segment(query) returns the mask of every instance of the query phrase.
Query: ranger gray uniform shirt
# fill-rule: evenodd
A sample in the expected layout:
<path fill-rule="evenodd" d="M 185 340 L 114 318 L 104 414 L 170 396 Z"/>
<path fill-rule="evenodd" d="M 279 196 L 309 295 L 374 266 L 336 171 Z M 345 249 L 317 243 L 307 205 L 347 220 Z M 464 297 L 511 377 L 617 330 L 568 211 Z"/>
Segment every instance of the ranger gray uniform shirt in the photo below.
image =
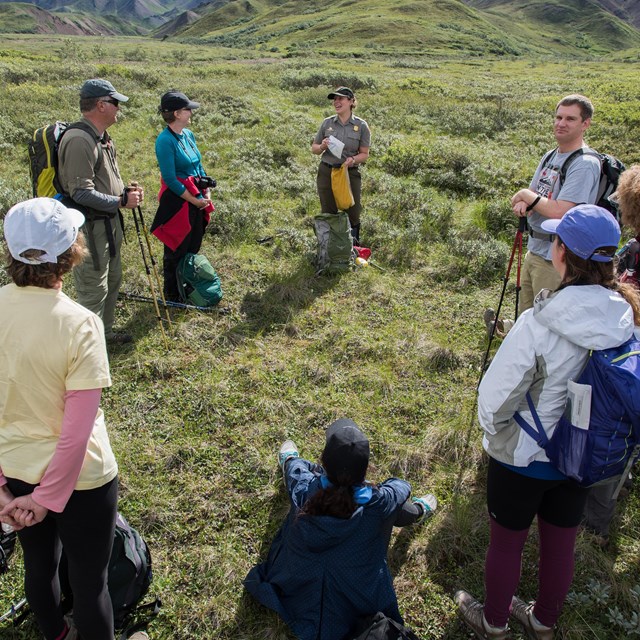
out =
<path fill-rule="evenodd" d="M 337 114 L 324 119 L 314 139 L 314 144 L 321 144 L 323 139 L 332 135 L 345 144 L 340 160 L 328 150 L 325 150 L 321 157 L 322 161 L 332 166 L 337 167 L 341 166 L 347 158 L 352 157 L 358 154 L 360 147 L 370 147 L 371 136 L 369 127 L 366 121 L 352 114 L 347 122 L 343 126 Z"/>

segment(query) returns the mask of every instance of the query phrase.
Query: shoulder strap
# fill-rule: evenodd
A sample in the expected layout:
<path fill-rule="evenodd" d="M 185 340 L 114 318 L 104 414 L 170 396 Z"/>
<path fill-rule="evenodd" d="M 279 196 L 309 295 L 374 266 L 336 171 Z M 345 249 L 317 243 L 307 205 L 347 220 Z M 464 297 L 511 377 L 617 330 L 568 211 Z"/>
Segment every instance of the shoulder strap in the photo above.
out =
<path fill-rule="evenodd" d="M 557 153 L 558 149 L 559 148 L 556 148 L 551 150 L 544 156 L 542 164 L 542 168 L 545 168 L 548 164 L 553 156 Z"/>
<path fill-rule="evenodd" d="M 549 441 L 545 431 L 541 423 L 538 415 L 529 392 L 527 392 L 526 397 L 528 406 L 534 420 L 535 428 L 528 424 L 522 417 L 519 412 L 515 412 L 514 419 L 517 423 L 543 450 L 547 445 Z"/>
<path fill-rule="evenodd" d="M 585 153 L 585 148 L 580 148 L 572 153 L 565 161 L 562 166 L 560 170 L 560 177 L 559 175 L 560 185 L 564 183 L 568 169 L 570 165 L 576 157 L 581 156 Z"/>
<path fill-rule="evenodd" d="M 106 141 L 104 137 L 97 136 L 95 132 L 91 126 L 81 121 L 76 121 L 78 122 L 73 123 L 68 126 L 62 131 L 60 136 L 57 142 L 60 143 L 64 135 L 69 131 L 73 129 L 81 130 L 88 134 L 95 142 L 97 144 L 102 141 Z M 105 130 L 105 136 L 108 136 L 107 132 Z"/>

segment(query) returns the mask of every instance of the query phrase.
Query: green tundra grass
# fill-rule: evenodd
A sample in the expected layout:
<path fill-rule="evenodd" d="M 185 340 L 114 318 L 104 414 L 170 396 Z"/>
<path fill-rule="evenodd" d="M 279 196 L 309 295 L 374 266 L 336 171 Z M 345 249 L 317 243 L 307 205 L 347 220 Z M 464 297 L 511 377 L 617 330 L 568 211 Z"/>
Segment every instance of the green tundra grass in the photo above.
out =
<path fill-rule="evenodd" d="M 454 58 L 415 56 L 318 57 L 313 54 L 285 59 L 265 53 L 133 40 L 5 36 L 0 47 L 0 213 L 31 194 L 25 147 L 35 127 L 77 117 L 77 88 L 85 78 L 102 76 L 131 98 L 111 133 L 117 144 L 123 178 L 139 180 L 146 188 L 145 218 L 152 222 L 159 177 L 152 144 L 162 125 L 156 110 L 162 92 L 174 86 L 203 104 L 192 123 L 208 172 L 218 180 L 214 215 L 202 248 L 222 277 L 227 315 L 174 312 L 169 347 L 164 344 L 152 306 L 124 300 L 118 310 L 120 326 L 135 334 L 133 345 L 110 349 L 113 385 L 103 393 L 103 406 L 120 466 L 121 510 L 145 537 L 152 549 L 155 579 L 151 590 L 163 600 L 162 612 L 149 628 L 152 639 L 291 639 L 282 621 L 246 596 L 241 583 L 249 568 L 264 556 L 288 506 L 274 454 L 285 437 L 294 438 L 304 456 L 315 460 L 322 450 L 325 427 L 337 417 L 350 416 L 372 439 L 372 481 L 395 475 L 409 479 L 416 493 L 435 492 L 442 506 L 427 525 L 397 532 L 388 554 L 403 615 L 422 639 L 460 639 L 469 637 L 457 619 L 451 597 L 458 587 L 483 596 L 482 567 L 489 533 L 484 501 L 485 464 L 473 398 L 488 342 L 481 317 L 485 306 L 496 306 L 516 229 L 507 198 L 529 180 L 541 154 L 554 145 L 551 131 L 554 106 L 563 95 L 577 91 L 592 97 L 597 111 L 587 141 L 629 163 L 639 162 L 640 98 L 637 55 L 613 61 Z M 362 237 L 378 265 L 331 278 L 314 276 L 312 217 L 319 210 L 315 190 L 316 159 L 309 146 L 322 118 L 332 112 L 325 94 L 340 83 L 353 86 L 373 134 L 371 157 L 364 172 Z M 630 590 L 640 583 L 640 492 L 637 484 L 615 518 L 610 546 L 602 551 L 588 533 L 579 535 L 573 595 L 560 620 L 558 638 L 612 640 L 638 633 L 637 598 Z M 124 291 L 149 294 L 131 218 L 127 219 Z M 524 557 L 520 597 L 535 596 L 537 536 L 533 530 Z M 19 553 L 0 585 L 1 611 L 22 595 Z M 3 638 L 38 638 L 30 621 L 17 628 L 0 629 Z M 515 273 L 508 284 L 505 305 L 513 309 Z M 162 246 L 152 239 L 158 261 Z M 608 618 L 618 608 L 618 624 Z"/>

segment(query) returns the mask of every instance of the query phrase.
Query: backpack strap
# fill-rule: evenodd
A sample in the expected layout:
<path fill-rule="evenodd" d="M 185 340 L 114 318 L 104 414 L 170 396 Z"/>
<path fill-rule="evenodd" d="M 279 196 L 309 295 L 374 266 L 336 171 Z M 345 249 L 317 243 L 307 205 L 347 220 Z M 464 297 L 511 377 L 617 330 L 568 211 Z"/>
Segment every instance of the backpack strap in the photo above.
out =
<path fill-rule="evenodd" d="M 562 166 L 560 170 L 559 181 L 560 179 L 560 187 L 564 183 L 568 169 L 570 165 L 576 157 L 582 156 L 586 151 L 590 151 L 592 155 L 596 155 L 596 152 L 594 152 L 589 148 L 580 148 L 572 153 L 565 161 Z"/>
<path fill-rule="evenodd" d="M 543 449 L 545 449 L 549 442 L 548 438 L 539 418 L 538 414 L 533 403 L 530 393 L 527 392 L 526 397 L 528 406 L 535 423 L 535 428 L 528 424 L 522 417 L 519 412 L 514 412 L 514 419 L 521 428 Z"/>
<path fill-rule="evenodd" d="M 544 157 L 543 157 L 541 169 L 544 169 L 550 162 L 552 157 L 558 152 L 558 148 L 556 147 L 557 148 L 553 149 L 546 153 Z"/>

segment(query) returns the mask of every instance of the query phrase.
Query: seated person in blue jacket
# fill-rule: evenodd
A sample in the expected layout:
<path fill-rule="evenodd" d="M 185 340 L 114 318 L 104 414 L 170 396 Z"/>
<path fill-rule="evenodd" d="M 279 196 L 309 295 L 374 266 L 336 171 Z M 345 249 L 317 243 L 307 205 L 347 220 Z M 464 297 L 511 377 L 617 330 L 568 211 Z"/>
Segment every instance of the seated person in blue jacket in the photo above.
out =
<path fill-rule="evenodd" d="M 276 611 L 300 640 L 343 640 L 360 619 L 380 611 L 390 618 L 402 623 L 387 561 L 387 552 L 393 526 L 403 526 L 422 521 L 433 513 L 437 505 L 436 497 L 428 495 L 410 500 L 411 487 L 407 481 L 391 478 L 378 485 L 365 481 L 369 458 L 369 441 L 354 422 L 348 419 L 339 419 L 328 427 L 321 465 L 300 458 L 295 443 L 288 439 L 280 448 L 279 461 L 291 502 L 290 512 L 273 541 L 266 562 L 252 568 L 244 582 L 245 587 L 262 604 Z"/>

